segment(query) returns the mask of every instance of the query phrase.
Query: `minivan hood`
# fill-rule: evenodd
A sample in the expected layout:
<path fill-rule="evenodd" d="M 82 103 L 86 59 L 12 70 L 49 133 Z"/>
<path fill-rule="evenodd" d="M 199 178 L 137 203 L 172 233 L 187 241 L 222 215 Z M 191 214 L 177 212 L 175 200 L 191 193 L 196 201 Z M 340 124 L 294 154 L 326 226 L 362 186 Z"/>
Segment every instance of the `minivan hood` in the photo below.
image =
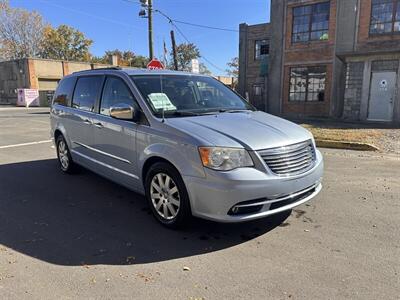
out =
<path fill-rule="evenodd" d="M 208 115 L 167 119 L 166 124 L 171 126 L 192 136 L 207 142 L 210 146 L 233 147 L 243 147 L 249 150 L 258 150 L 283 146 L 301 142 L 312 138 L 312 134 L 300 126 L 288 121 L 266 113 L 258 111 L 254 112 L 248 111 L 243 112 L 223 113 L 212 115 Z"/>

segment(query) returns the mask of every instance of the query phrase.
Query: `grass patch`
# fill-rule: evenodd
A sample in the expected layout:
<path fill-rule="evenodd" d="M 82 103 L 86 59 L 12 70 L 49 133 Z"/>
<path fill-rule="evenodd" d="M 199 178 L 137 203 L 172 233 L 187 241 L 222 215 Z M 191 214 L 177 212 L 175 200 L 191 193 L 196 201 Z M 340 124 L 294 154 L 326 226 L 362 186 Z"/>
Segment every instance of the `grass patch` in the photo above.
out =
<path fill-rule="evenodd" d="M 379 139 L 383 136 L 382 130 L 372 129 L 358 129 L 348 128 L 320 127 L 315 125 L 305 124 L 300 124 L 305 128 L 311 131 L 315 138 L 315 139 L 339 141 L 352 142 L 367 143 L 376 144 Z"/>

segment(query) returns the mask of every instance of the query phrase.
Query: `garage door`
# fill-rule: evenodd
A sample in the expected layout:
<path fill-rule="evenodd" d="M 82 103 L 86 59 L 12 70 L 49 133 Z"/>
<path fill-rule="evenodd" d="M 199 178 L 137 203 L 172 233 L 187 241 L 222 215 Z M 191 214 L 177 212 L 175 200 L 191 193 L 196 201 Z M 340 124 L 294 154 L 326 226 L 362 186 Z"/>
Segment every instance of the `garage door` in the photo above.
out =
<path fill-rule="evenodd" d="M 39 86 L 39 90 L 45 91 L 52 90 L 54 91 L 56 88 L 58 84 L 59 80 L 57 79 L 40 79 L 38 80 Z"/>
<path fill-rule="evenodd" d="M 57 87 L 59 80 L 57 79 L 40 79 L 38 80 L 39 86 L 39 96 L 40 106 L 49 106 L 51 102 L 52 97 Z"/>

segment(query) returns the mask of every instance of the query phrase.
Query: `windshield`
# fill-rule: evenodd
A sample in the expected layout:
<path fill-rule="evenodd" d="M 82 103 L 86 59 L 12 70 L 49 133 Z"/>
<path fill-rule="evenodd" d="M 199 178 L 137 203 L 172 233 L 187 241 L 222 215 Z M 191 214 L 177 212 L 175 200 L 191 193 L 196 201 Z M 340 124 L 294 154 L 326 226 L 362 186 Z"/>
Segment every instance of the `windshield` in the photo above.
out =
<path fill-rule="evenodd" d="M 151 109 L 156 116 L 161 117 L 164 109 L 164 117 L 176 117 L 190 115 L 197 115 L 230 111 L 254 110 L 254 108 L 234 92 L 217 80 L 210 77 L 203 76 L 183 75 L 135 75 L 131 77 Z"/>

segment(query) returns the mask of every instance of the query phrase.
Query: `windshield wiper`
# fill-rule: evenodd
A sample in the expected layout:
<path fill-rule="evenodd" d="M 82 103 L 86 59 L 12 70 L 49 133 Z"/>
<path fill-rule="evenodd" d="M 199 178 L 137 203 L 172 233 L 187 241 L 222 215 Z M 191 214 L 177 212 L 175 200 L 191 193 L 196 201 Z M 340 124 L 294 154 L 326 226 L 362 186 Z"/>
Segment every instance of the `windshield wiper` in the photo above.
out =
<path fill-rule="evenodd" d="M 198 116 L 201 114 L 189 111 L 184 111 L 176 110 L 178 111 L 174 111 L 170 113 L 165 114 L 167 115 L 180 116 Z"/>
<path fill-rule="evenodd" d="M 237 113 L 249 111 L 246 109 L 221 109 L 219 110 L 218 111 L 218 112 L 223 113 Z"/>

